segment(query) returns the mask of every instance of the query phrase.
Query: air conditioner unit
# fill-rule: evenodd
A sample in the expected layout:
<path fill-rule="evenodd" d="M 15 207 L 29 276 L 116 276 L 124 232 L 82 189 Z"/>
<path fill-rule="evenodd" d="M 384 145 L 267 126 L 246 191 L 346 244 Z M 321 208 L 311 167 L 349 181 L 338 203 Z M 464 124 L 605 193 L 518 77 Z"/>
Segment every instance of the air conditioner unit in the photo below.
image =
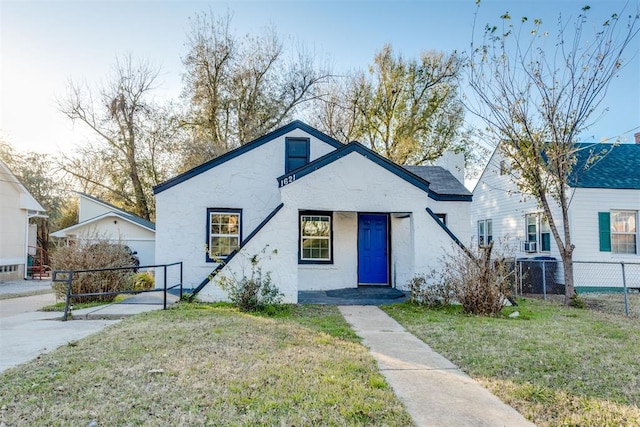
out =
<path fill-rule="evenodd" d="M 537 242 L 532 242 L 534 241 L 528 242 L 522 242 L 522 250 L 523 252 L 532 253 L 537 252 Z"/>

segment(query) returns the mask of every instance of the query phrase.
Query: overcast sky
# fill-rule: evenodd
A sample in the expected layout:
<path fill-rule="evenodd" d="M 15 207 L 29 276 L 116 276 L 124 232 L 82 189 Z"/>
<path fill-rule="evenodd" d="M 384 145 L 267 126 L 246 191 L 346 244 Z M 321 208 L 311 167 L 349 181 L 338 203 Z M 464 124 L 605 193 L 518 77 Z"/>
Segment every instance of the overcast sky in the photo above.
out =
<path fill-rule="evenodd" d="M 136 58 L 143 58 L 162 68 L 158 97 L 177 98 L 180 94 L 183 69 L 181 59 L 186 54 L 185 41 L 190 25 L 189 18 L 202 11 L 224 14 L 228 11 L 233 14 L 232 26 L 236 35 L 255 34 L 272 24 L 283 37 L 289 37 L 313 50 L 319 58 L 327 58 L 337 73 L 352 69 L 365 69 L 372 61 L 374 53 L 387 42 L 406 57 L 417 57 L 423 50 L 466 51 L 471 40 L 475 6 L 474 0 L 319 1 L 206 1 L 189 2 L 167 1 L 22 1 L 0 0 L 0 137 L 19 149 L 45 152 L 68 151 L 90 137 L 79 124 L 75 126 L 57 110 L 56 99 L 64 95 L 65 87 L 69 79 L 95 85 L 104 80 L 118 55 L 130 53 Z M 597 141 L 604 137 L 623 136 L 630 140 L 640 129 L 640 38 L 637 38 L 626 56 L 629 62 L 611 88 L 604 104 L 610 111 L 581 139 Z M 624 6 L 626 0 L 586 0 L 522 1 L 483 0 L 478 21 L 483 27 L 486 22 L 498 23 L 500 14 L 509 11 L 512 17 L 540 17 L 552 30 L 560 12 L 566 18 L 575 17 L 586 2 L 590 5 L 594 25 Z M 638 0 L 632 0 L 629 7 L 636 11 Z"/>

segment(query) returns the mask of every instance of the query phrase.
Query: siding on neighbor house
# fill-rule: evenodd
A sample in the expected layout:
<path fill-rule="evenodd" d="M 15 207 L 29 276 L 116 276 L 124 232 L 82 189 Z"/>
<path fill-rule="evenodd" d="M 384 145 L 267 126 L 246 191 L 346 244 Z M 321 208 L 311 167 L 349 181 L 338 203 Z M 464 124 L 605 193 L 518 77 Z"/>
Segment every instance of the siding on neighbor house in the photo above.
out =
<path fill-rule="evenodd" d="M 599 238 L 598 212 L 608 212 L 612 210 L 640 210 L 640 190 L 577 188 L 573 197 L 570 209 L 570 218 L 572 226 L 572 238 L 576 247 L 574 253 L 574 259 L 582 261 L 617 261 L 640 262 L 640 254 L 620 254 L 600 251 Z"/>
<path fill-rule="evenodd" d="M 12 263 L 24 263 L 25 245 L 25 234 L 27 218 L 26 211 L 20 208 L 20 193 L 16 187 L 8 183 L 0 182 L 0 196 L 2 203 L 0 206 L 0 235 L 2 239 L 2 244 L 0 244 L 0 264 L 5 265 Z"/>
<path fill-rule="evenodd" d="M 140 260 L 140 265 L 155 265 L 155 233 L 152 231 L 139 226 L 114 215 L 109 215 L 91 222 L 85 225 L 80 225 L 68 233 L 79 237 L 84 236 L 106 238 L 126 244 L 134 251 L 138 252 L 137 256 Z"/>
<path fill-rule="evenodd" d="M 280 202 L 280 195 L 277 178 L 284 173 L 285 147 L 285 138 L 289 137 L 310 138 L 310 161 L 334 150 L 332 146 L 299 129 L 293 130 L 199 174 L 156 193 L 156 262 L 160 264 L 184 261 L 184 283 L 189 286 L 196 285 L 210 273 L 216 264 L 206 262 L 206 214 L 208 208 L 223 208 L 242 209 L 241 222 L 241 234 L 243 238 L 250 234 Z M 297 236 L 297 225 L 287 231 Z"/>
<path fill-rule="evenodd" d="M 502 159 L 497 150 L 491 158 L 473 192 L 473 199 L 470 209 L 471 224 L 469 244 L 477 246 L 478 242 L 477 221 L 482 220 L 492 219 L 494 248 L 517 258 L 542 255 L 555 257 L 559 259 L 560 255 L 554 240 L 551 237 L 551 251 L 543 253 L 527 253 L 522 251 L 521 242 L 526 240 L 525 214 L 540 212 L 544 211 L 533 197 L 528 197 L 520 193 L 508 174 L 500 175 L 500 163 Z M 559 209 L 554 203 L 552 207 L 555 218 L 560 218 Z M 562 227 L 561 220 L 557 226 Z"/>
<path fill-rule="evenodd" d="M 84 196 L 85 195 L 79 195 L 80 200 L 78 210 L 78 223 L 81 223 L 107 213 L 114 210 L 103 204 Z"/>
<path fill-rule="evenodd" d="M 6 271 L 0 272 L 0 279 L 8 280 L 21 279 L 25 277 L 25 266 L 27 262 L 27 252 L 28 240 L 33 238 L 33 227 L 29 226 L 28 211 L 43 213 L 44 209 L 18 180 L 4 163 L 0 160 L 0 266 L 6 266 L 14 271 Z"/>
<path fill-rule="evenodd" d="M 493 220 L 493 236 L 497 247 L 514 247 L 519 249 L 513 252 L 517 258 L 544 255 L 548 255 L 560 260 L 560 254 L 552 236 L 551 241 L 551 251 L 547 253 L 535 253 L 527 254 L 520 251 L 520 242 L 526 240 L 524 214 L 542 210 L 532 198 L 525 199 L 510 180 L 508 175 L 500 175 L 500 156 L 495 152 L 473 192 L 473 200 L 471 208 L 471 234 L 474 244 L 477 244 L 477 232 L 476 228 L 478 220 L 489 219 Z M 640 262 L 640 254 L 620 254 L 600 251 L 598 213 L 607 212 L 613 209 L 640 211 L 640 190 L 595 188 L 571 188 L 570 193 L 569 219 L 572 241 L 575 246 L 573 258 L 576 261 L 599 262 Z M 618 266 L 602 266 L 577 263 L 574 267 L 575 286 L 600 286 L 604 284 L 622 286 L 621 274 Z M 559 262 L 555 277 L 560 283 L 564 282 L 562 266 Z M 560 218 L 559 207 L 554 204 L 555 217 Z"/>

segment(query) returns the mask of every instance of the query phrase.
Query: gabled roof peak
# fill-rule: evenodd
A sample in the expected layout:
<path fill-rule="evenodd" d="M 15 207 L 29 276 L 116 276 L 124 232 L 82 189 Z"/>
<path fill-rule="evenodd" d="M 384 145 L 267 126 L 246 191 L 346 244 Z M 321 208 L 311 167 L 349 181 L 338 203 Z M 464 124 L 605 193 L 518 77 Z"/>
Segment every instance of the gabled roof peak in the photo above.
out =
<path fill-rule="evenodd" d="M 336 148 L 344 146 L 342 143 L 299 120 L 294 120 L 288 124 L 274 130 L 265 135 L 243 145 L 222 155 L 208 161 L 168 180 L 154 187 L 154 194 L 157 194 L 211 169 L 281 136 L 286 134 L 296 129 L 302 130 L 308 134 Z"/>
<path fill-rule="evenodd" d="M 352 141 L 341 148 L 331 152 L 299 168 L 279 177 L 278 180 L 279 186 L 282 187 L 293 181 L 290 177 L 294 176 L 298 179 L 319 169 L 351 153 L 356 152 L 413 185 L 427 193 L 429 197 L 435 200 L 446 201 L 471 201 L 471 194 L 466 190 L 458 194 L 458 193 L 435 192 L 430 187 L 430 183 L 423 177 L 413 173 L 409 170 L 396 164 L 388 159 L 373 151 L 357 141 Z"/>

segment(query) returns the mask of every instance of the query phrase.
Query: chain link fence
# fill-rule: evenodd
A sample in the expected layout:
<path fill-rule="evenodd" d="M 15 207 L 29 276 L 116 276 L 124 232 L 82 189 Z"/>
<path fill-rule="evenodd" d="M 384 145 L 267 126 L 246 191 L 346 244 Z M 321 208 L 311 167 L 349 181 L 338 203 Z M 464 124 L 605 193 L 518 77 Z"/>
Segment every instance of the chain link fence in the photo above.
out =
<path fill-rule="evenodd" d="M 631 317 L 640 318 L 640 263 L 630 262 L 597 262 L 573 261 L 575 290 L 588 308 Z M 561 299 L 565 292 L 563 266 L 561 261 L 548 257 L 536 257 L 516 260 L 515 270 L 516 274 L 516 295 L 538 295 L 545 299 Z"/>

